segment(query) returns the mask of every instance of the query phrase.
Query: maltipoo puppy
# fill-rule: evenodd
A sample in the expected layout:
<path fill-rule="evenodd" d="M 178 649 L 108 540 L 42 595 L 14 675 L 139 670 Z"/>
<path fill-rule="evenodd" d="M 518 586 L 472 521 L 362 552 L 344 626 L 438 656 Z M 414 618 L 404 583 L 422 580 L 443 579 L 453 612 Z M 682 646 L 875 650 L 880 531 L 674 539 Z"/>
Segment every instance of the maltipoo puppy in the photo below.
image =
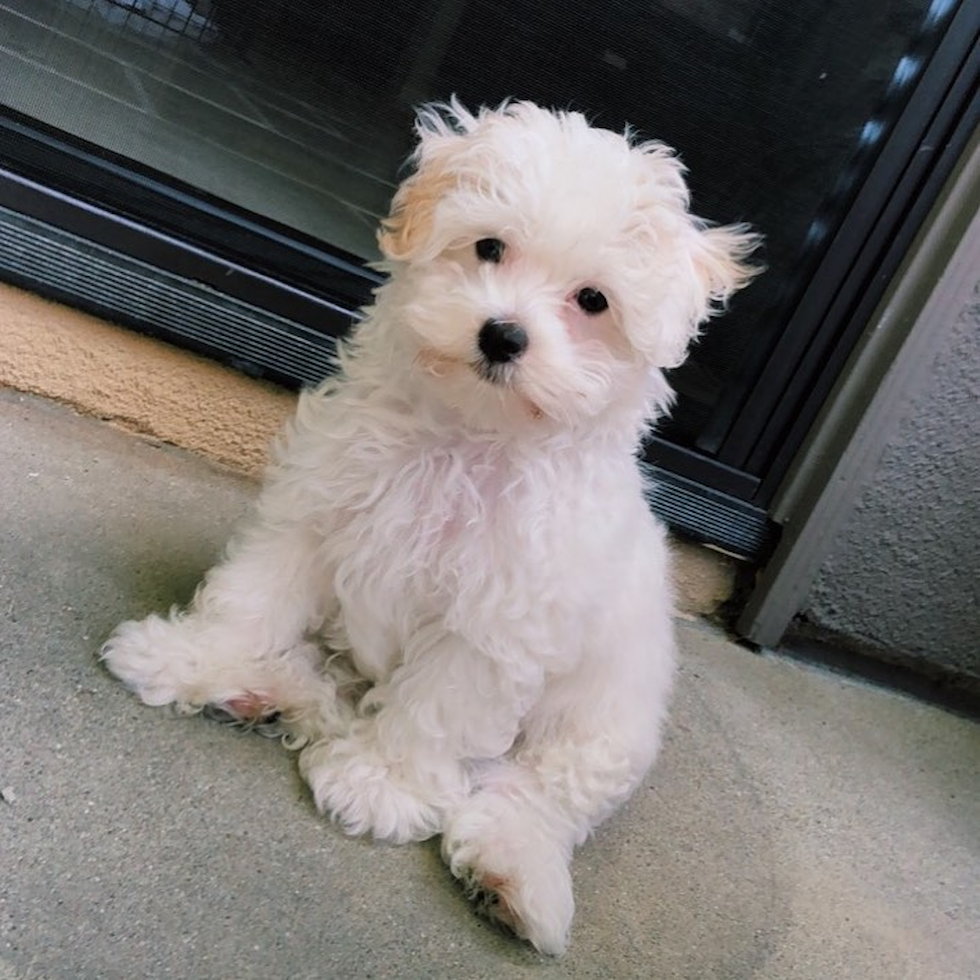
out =
<path fill-rule="evenodd" d="M 663 370 L 680 364 L 700 325 L 754 274 L 747 260 L 757 241 L 743 226 L 711 227 L 690 214 L 682 166 L 668 147 L 591 127 L 583 115 L 517 102 L 472 114 L 454 101 L 420 111 L 414 171 L 399 189 L 378 237 L 388 278 L 339 356 L 340 373 L 300 397 L 296 413 L 279 442 L 253 517 L 200 587 L 189 609 L 121 625 L 102 649 L 106 665 L 148 704 L 217 709 L 256 724 L 275 724 L 294 748 L 317 805 L 347 831 L 402 843 L 441 834 L 444 859 L 482 910 L 549 954 L 565 950 L 573 912 L 570 860 L 573 849 L 637 787 L 657 753 L 674 667 L 671 591 L 664 529 L 649 512 L 636 453 L 644 430 L 672 401 Z"/>

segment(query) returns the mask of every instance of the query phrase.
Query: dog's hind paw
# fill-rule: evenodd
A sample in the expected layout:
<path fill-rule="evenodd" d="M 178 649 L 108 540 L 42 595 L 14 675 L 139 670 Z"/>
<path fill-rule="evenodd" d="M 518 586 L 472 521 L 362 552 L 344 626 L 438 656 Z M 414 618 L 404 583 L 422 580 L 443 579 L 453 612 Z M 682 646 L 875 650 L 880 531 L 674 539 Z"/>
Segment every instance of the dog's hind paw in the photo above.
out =
<path fill-rule="evenodd" d="M 441 829 L 441 814 L 437 807 L 423 798 L 420 792 L 398 780 L 396 771 L 372 750 L 352 738 L 334 741 L 320 742 L 303 749 L 300 758 L 300 771 L 310 787 L 319 810 L 330 815 L 349 834 L 356 836 L 370 834 L 376 839 L 399 843 L 429 839 Z"/>

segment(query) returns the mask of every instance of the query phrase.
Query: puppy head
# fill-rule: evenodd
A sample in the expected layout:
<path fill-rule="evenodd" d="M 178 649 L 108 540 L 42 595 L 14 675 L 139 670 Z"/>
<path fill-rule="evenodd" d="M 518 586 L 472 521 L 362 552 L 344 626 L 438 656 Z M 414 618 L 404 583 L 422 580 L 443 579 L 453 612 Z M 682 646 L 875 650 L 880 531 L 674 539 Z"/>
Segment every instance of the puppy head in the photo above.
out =
<path fill-rule="evenodd" d="M 561 424 L 596 418 L 619 406 L 648 414 L 664 409 L 670 396 L 659 370 L 680 365 L 700 326 L 758 271 L 746 262 L 758 241 L 744 226 L 710 227 L 690 214 L 683 167 L 668 147 L 591 127 L 582 114 L 552 112 L 522 101 L 472 115 L 455 101 L 420 111 L 414 173 L 399 187 L 378 239 L 392 279 L 388 293 L 401 308 L 401 321 L 412 334 L 416 364 L 446 401 L 491 428 L 550 419 Z"/>

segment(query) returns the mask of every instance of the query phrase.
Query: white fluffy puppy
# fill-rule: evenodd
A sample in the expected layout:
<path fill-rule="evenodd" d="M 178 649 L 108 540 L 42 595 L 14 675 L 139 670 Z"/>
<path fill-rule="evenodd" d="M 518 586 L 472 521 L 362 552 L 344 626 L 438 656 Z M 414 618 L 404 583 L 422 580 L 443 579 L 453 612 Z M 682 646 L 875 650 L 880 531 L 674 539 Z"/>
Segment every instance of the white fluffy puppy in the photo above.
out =
<path fill-rule="evenodd" d="M 102 650 L 106 665 L 147 703 L 195 710 L 208 705 L 259 723 L 273 718 L 294 746 L 318 806 L 350 832 L 401 842 L 442 834 L 445 860 L 485 912 L 550 954 L 564 950 L 573 911 L 569 863 L 573 848 L 636 788 L 656 755 L 673 669 L 672 605 L 664 531 L 648 510 L 636 454 L 645 425 L 668 407 L 671 395 L 661 370 L 680 364 L 699 325 L 753 274 L 746 260 L 756 241 L 742 226 L 710 227 L 690 215 L 682 166 L 667 147 L 592 128 L 581 114 L 552 112 L 522 101 L 472 115 L 455 102 L 420 111 L 415 171 L 399 189 L 379 237 L 389 278 L 340 356 L 342 372 L 302 398 L 279 444 L 253 519 L 209 574 L 188 610 L 121 625 Z"/>

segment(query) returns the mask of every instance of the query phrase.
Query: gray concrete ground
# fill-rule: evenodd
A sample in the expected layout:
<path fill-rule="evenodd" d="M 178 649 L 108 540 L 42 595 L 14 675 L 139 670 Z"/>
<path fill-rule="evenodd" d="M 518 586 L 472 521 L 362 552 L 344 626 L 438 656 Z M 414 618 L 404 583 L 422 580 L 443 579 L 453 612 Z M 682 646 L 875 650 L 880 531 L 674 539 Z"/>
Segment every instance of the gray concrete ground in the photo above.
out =
<path fill-rule="evenodd" d="M 0 391 L 0 701 L 3 723 L 0 759 L 0 980 L 44 978 L 607 978 L 949 980 L 980 977 L 980 729 L 970 722 L 898 696 L 771 656 L 753 655 L 700 623 L 682 623 L 683 668 L 662 760 L 638 795 L 578 853 L 574 870 L 578 908 L 571 949 L 562 961 L 549 961 L 473 916 L 440 861 L 436 842 L 395 848 L 346 838 L 315 812 L 289 754 L 277 744 L 201 719 L 180 720 L 137 703 L 95 661 L 98 643 L 117 621 L 185 600 L 254 492 L 249 484 L 182 452 L 155 446 L 42 400 Z"/>

